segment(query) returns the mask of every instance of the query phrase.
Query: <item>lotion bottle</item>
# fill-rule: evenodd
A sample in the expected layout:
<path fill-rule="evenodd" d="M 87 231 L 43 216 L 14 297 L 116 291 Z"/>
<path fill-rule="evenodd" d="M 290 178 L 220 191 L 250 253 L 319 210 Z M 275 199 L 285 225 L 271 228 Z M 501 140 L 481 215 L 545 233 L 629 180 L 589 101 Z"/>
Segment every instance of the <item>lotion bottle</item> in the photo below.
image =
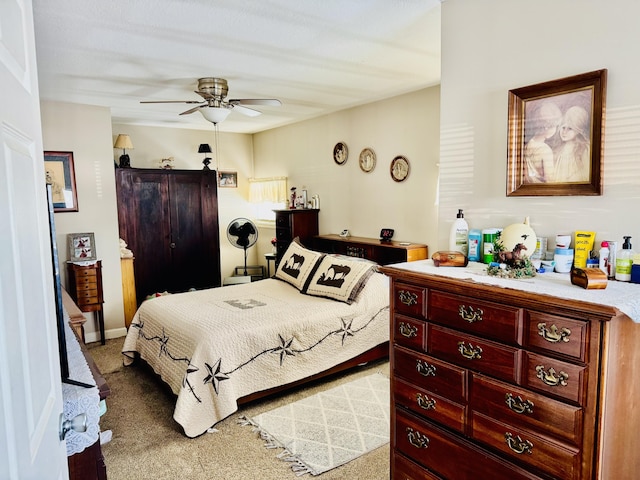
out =
<path fill-rule="evenodd" d="M 601 247 L 599 251 L 599 267 L 604 273 L 608 275 L 609 269 L 608 265 L 609 257 L 609 245 L 607 241 L 601 241 Z"/>
<path fill-rule="evenodd" d="M 449 241 L 449 250 L 454 251 L 458 251 L 462 253 L 466 256 L 468 255 L 468 236 L 469 230 L 468 225 L 464 217 L 462 208 L 458 212 L 457 217 L 451 227 Z"/>
<path fill-rule="evenodd" d="M 615 280 L 629 282 L 631 278 L 631 273 L 634 251 L 632 250 L 632 246 L 630 242 L 631 236 L 624 236 L 624 242 L 621 249 L 618 252 L 616 257 L 615 274 Z"/>

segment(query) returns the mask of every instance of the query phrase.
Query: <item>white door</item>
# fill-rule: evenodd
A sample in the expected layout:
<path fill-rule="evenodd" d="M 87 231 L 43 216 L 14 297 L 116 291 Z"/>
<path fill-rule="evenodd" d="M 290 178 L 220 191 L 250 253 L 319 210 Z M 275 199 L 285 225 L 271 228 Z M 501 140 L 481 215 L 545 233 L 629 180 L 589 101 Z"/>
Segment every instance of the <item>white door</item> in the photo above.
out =
<path fill-rule="evenodd" d="M 52 480 L 68 478 L 65 442 L 58 439 L 58 423 L 62 408 L 62 398 L 53 284 L 53 273 L 47 209 L 33 20 L 31 0 L 0 0 L 0 479 L 17 479 Z"/>

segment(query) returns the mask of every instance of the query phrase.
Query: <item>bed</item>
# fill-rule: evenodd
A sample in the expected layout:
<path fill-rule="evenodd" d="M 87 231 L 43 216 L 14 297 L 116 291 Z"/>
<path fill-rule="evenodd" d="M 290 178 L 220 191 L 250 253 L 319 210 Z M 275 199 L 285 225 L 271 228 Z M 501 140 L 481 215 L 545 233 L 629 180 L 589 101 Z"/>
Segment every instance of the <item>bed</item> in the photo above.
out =
<path fill-rule="evenodd" d="M 122 349 L 126 366 L 139 358 L 145 361 L 177 395 L 174 418 L 189 438 L 199 436 L 238 409 L 238 405 L 320 376 L 388 355 L 389 325 L 389 280 L 370 263 L 319 253 L 292 242 L 277 268 L 275 277 L 255 282 L 157 297 L 143 302 L 134 316 Z"/>

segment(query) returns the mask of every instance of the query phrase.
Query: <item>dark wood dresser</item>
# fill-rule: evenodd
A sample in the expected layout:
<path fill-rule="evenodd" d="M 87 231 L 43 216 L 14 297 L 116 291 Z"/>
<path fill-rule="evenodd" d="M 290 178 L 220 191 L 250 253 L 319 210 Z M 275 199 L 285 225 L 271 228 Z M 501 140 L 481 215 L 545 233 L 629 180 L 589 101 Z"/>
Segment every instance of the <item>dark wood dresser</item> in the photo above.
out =
<path fill-rule="evenodd" d="M 310 248 L 314 236 L 318 235 L 319 231 L 318 209 L 290 209 L 288 210 L 275 210 L 275 227 L 277 243 L 276 248 L 276 256 L 275 265 L 277 266 L 292 240 L 298 236 L 303 245 Z"/>
<path fill-rule="evenodd" d="M 453 267 L 434 268 L 431 261 L 424 261 L 430 268 L 400 266 L 381 267 L 382 271 L 391 277 L 391 452 L 391 476 L 395 479 L 506 480 L 529 479 L 577 479 L 628 480 L 638 478 L 640 455 L 635 447 L 640 429 L 640 411 L 635 407 L 640 389 L 640 326 L 613 307 L 597 302 L 607 290 L 587 291 L 568 285 L 585 293 L 571 298 L 536 293 L 532 287 L 521 290 L 516 281 L 500 286 L 473 280 L 473 274 L 458 278 L 447 276 Z M 635 296 L 640 295 L 640 285 L 614 285 L 608 288 Z M 558 274 L 536 277 L 536 282 L 567 282 Z"/>
<path fill-rule="evenodd" d="M 350 236 L 346 238 L 336 234 L 328 234 L 314 237 L 314 248 L 323 252 L 333 253 L 368 259 L 376 259 L 379 264 L 384 265 L 394 263 L 409 262 L 428 258 L 428 248 L 426 244 L 420 244 L 407 242 L 389 241 L 381 241 L 380 239 Z"/>

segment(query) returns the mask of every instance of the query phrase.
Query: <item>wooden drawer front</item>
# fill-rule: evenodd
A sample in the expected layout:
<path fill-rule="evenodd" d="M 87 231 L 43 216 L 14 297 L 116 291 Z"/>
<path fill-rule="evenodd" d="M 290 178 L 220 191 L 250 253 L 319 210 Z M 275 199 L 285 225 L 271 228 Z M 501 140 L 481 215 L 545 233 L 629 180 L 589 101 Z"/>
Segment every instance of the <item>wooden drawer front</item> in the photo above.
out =
<path fill-rule="evenodd" d="M 84 277 L 92 277 L 95 279 L 96 275 L 97 277 L 97 272 L 96 268 L 73 268 L 75 275 L 76 281 L 80 281 Z"/>
<path fill-rule="evenodd" d="M 525 463 L 552 475 L 556 478 L 566 480 L 578 479 L 580 475 L 580 464 L 581 458 L 579 449 L 558 442 L 554 442 L 545 437 L 539 436 L 529 431 L 498 422 L 478 413 L 473 412 L 472 419 L 473 438 L 508 455 L 512 459 Z"/>
<path fill-rule="evenodd" d="M 394 310 L 397 312 L 406 314 L 421 318 L 425 318 L 426 306 L 426 289 L 402 283 L 394 283 Z"/>
<path fill-rule="evenodd" d="M 582 362 L 587 362 L 586 354 L 589 344 L 589 322 L 576 320 L 534 311 L 528 311 L 526 317 L 525 327 L 526 335 L 525 342 L 527 347 L 535 350 L 570 356 Z"/>
<path fill-rule="evenodd" d="M 466 370 L 444 363 L 426 355 L 422 355 L 396 346 L 393 350 L 394 374 L 408 381 L 418 387 L 447 398 L 456 402 L 466 402 L 466 384 L 467 374 Z"/>
<path fill-rule="evenodd" d="M 427 351 L 432 355 L 468 368 L 492 375 L 501 379 L 516 383 L 519 364 L 520 350 L 475 337 L 429 323 L 427 335 Z"/>
<path fill-rule="evenodd" d="M 292 240 L 291 234 L 290 230 L 286 229 L 284 229 L 276 228 L 276 235 L 277 243 L 280 244 L 288 245 Z"/>
<path fill-rule="evenodd" d="M 392 478 L 395 480 L 441 480 L 441 478 L 423 468 L 417 464 L 409 460 L 404 456 L 394 452 L 392 462 L 393 462 L 392 469 Z"/>
<path fill-rule="evenodd" d="M 95 277 L 85 277 L 80 279 L 76 283 L 76 291 L 80 292 L 86 290 L 93 290 L 97 289 L 97 281 Z"/>
<path fill-rule="evenodd" d="M 551 358 L 529 352 L 525 352 L 523 359 L 523 379 L 522 384 L 527 387 L 540 391 L 546 392 L 555 396 L 566 399 L 580 405 L 583 405 L 584 392 L 584 387 L 586 379 L 586 367 L 581 365 L 577 365 Z"/>
<path fill-rule="evenodd" d="M 76 302 L 78 306 L 91 304 L 98 303 L 98 293 L 94 285 L 94 290 L 82 290 L 77 292 L 77 297 Z"/>
<path fill-rule="evenodd" d="M 523 313 L 521 309 L 478 300 L 471 298 L 449 294 L 432 290 L 429 295 L 428 304 L 428 319 L 434 322 L 443 324 L 484 337 L 502 341 L 517 346 L 519 338 L 519 327 Z"/>
<path fill-rule="evenodd" d="M 465 426 L 465 420 L 466 410 L 465 406 L 452 402 L 445 398 L 414 386 L 401 380 L 396 380 L 394 385 L 394 401 L 420 415 L 445 425 L 464 434 Z"/>
<path fill-rule="evenodd" d="M 426 324 L 424 321 L 414 319 L 400 315 L 394 315 L 393 343 L 422 351 L 426 351 L 426 343 L 425 339 L 426 335 Z"/>
<path fill-rule="evenodd" d="M 276 214 L 276 217 L 275 222 L 276 228 L 289 229 L 290 229 L 291 225 L 290 224 L 291 215 L 287 214 Z"/>
<path fill-rule="evenodd" d="M 414 416 L 401 410 L 397 410 L 395 436 L 392 440 L 396 449 L 413 461 L 425 467 L 446 479 L 453 480 L 479 480 L 483 479 L 500 480 L 511 480 L 536 479 L 540 478 L 496 456 L 465 441 L 461 437 L 445 432 L 429 422 L 421 420 Z"/>
<path fill-rule="evenodd" d="M 498 418 L 512 425 L 525 427 L 547 433 L 579 446 L 582 439 L 582 408 L 569 405 L 533 392 L 497 381 L 478 374 L 473 374 L 470 392 L 470 408 L 476 412 L 482 413 L 492 418 Z"/>

